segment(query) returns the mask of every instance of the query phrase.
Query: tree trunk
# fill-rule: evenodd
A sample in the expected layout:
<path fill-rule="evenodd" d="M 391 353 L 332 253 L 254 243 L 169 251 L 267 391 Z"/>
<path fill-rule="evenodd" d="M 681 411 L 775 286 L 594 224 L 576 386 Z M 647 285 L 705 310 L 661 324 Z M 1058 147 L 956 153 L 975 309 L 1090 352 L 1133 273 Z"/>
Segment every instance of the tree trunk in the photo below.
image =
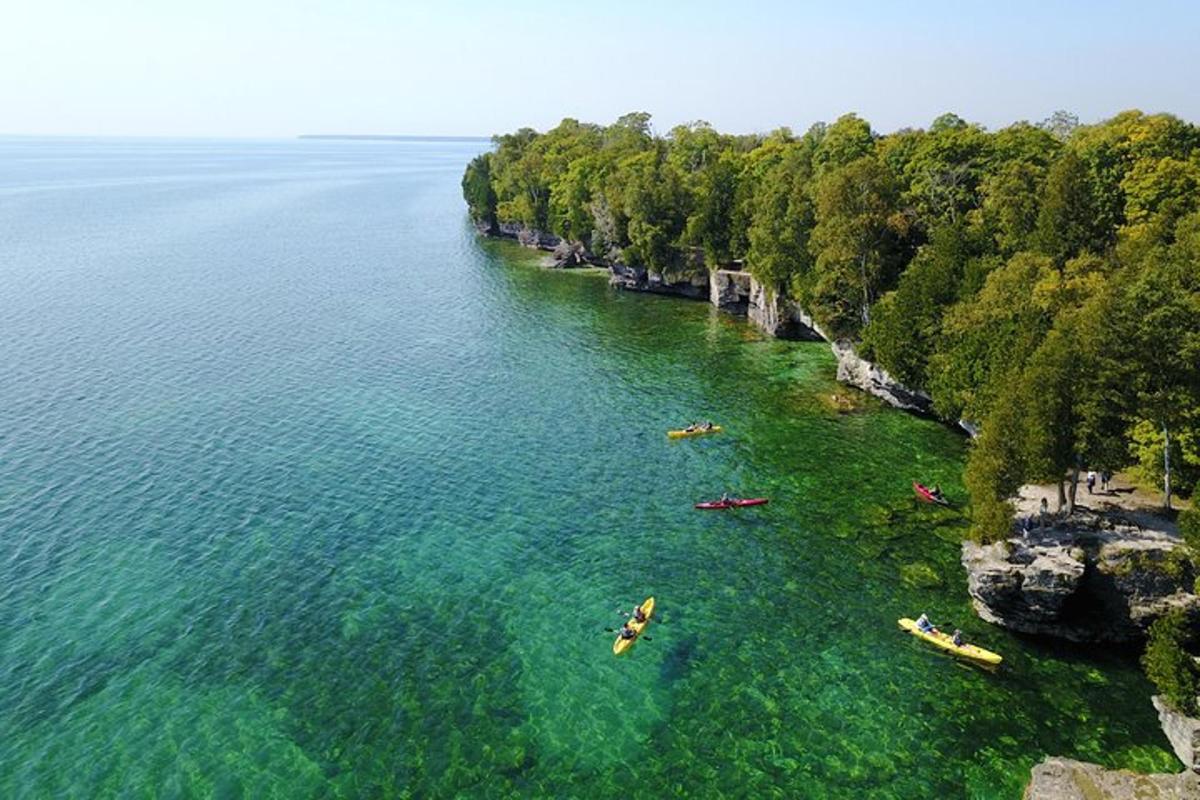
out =
<path fill-rule="evenodd" d="M 1061 478 L 1057 483 L 1058 491 L 1057 504 L 1056 513 L 1061 513 L 1067 502 L 1067 499 L 1064 486 L 1064 482 Z"/>
<path fill-rule="evenodd" d="M 1166 510 L 1170 511 L 1172 507 L 1171 464 L 1170 466 L 1170 440 L 1169 431 L 1166 424 L 1163 424 L 1164 446 L 1164 483 L 1165 505 Z"/>
<path fill-rule="evenodd" d="M 1079 481 L 1080 467 L 1078 461 L 1072 470 L 1070 486 L 1068 491 L 1067 510 L 1067 516 L 1071 516 L 1074 512 L 1077 494 L 1077 490 Z"/>
<path fill-rule="evenodd" d="M 860 279 L 862 283 L 863 291 L 863 305 L 861 315 L 864 327 L 869 324 L 870 318 L 870 293 L 868 285 L 866 266 L 868 258 L 868 254 L 864 253 L 860 257 L 860 261 L 859 265 L 860 271 Z"/>

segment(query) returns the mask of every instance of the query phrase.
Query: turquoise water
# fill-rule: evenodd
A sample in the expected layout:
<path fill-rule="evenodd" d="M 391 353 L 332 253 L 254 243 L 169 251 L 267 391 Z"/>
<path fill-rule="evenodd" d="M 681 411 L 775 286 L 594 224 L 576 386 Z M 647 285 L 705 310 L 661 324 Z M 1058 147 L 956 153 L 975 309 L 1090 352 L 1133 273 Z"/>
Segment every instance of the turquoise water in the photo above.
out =
<path fill-rule="evenodd" d="M 462 165 L 480 146 L 469 143 L 91 141 L 0 139 L 0 797 L 123 797 L 1018 797 L 1032 764 L 1048 753 L 1143 770 L 1176 769 L 1131 656 L 1016 638 L 973 617 L 957 560 L 962 517 L 912 502 L 909 480 L 920 476 L 959 496 L 964 441 L 945 428 L 867 403 L 860 413 L 838 416 L 822 400 L 837 388 L 827 347 L 769 341 L 704 304 L 614 293 L 599 276 L 543 272 L 528 252 L 473 236 L 458 191 Z M 953 662 L 896 630 L 895 618 L 924 610 L 1007 657 L 997 674 Z M 616 612 L 653 593 L 662 618 L 627 659 L 610 655 Z M 728 513 L 696 512 L 691 503 L 725 492 L 771 496 L 770 506 Z M 727 427 L 724 436 L 669 443 L 663 431 L 693 417 L 710 417 Z"/>

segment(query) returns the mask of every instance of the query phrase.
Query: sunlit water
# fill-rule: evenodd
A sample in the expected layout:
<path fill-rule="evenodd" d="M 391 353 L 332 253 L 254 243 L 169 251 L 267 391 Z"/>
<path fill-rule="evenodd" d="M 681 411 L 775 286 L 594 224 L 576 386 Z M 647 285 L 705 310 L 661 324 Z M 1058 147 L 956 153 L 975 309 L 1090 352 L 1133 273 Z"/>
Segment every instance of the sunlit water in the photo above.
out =
<path fill-rule="evenodd" d="M 1050 753 L 1143 770 L 1177 769 L 1148 702 L 1150 690 L 1129 655 L 1081 650 L 1010 636 L 972 616 L 958 559 L 962 517 L 912 502 L 911 478 L 939 482 L 959 497 L 964 442 L 948 429 L 876 406 L 838 417 L 821 400 L 836 388 L 827 347 L 769 341 L 704 304 L 616 293 L 599 276 L 544 272 L 526 251 L 474 237 L 457 188 L 463 163 L 483 146 L 463 143 L 38 141 L 0 140 L 0 797 L 109 797 L 979 797 L 1017 798 L 1033 763 Z M 926 611 L 1007 658 L 996 675 L 956 663 L 897 630 L 896 618 Z M 653 593 L 662 617 L 628 659 L 610 654 L 615 612 Z M 771 497 L 770 506 L 730 513 L 693 511 L 692 503 L 727 491 Z M 663 431 L 698 416 L 726 425 L 723 436 L 671 443 Z"/>

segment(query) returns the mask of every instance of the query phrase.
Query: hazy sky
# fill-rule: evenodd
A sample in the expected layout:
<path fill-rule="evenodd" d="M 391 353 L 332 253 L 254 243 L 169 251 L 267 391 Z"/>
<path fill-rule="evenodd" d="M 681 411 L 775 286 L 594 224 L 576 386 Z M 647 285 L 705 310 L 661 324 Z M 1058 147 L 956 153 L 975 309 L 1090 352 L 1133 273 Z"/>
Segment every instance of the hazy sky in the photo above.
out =
<path fill-rule="evenodd" d="M 606 123 L 629 110 L 648 110 L 660 132 L 682 121 L 706 119 L 722 130 L 747 133 L 787 125 L 798 129 L 856 111 L 881 131 L 925 124 L 947 109 L 993 128 L 1020 119 L 1038 120 L 1063 107 L 1091 122 L 1132 106 L 1200 121 L 1200 2 L 933 1 L 929 0 L 796 2 L 631 0 L 578 3 L 523 0 L 411 2 L 282 0 L 5 0 L 0 31 L 0 133 L 237 136 L 282 136 L 327 132 L 485 135 L 527 125 L 544 129 L 565 116 Z"/>

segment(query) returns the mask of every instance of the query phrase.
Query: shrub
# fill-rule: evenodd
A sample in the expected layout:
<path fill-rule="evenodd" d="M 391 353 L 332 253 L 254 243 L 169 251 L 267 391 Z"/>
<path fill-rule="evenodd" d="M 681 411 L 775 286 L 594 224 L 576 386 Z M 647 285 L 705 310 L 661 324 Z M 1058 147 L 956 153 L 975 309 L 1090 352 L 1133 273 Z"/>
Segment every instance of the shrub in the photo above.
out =
<path fill-rule="evenodd" d="M 1179 530 L 1184 542 L 1192 552 L 1193 558 L 1200 558 L 1200 511 L 1193 509 L 1180 511 L 1178 518 Z"/>
<path fill-rule="evenodd" d="M 1182 612 L 1174 611 L 1162 617 L 1151 626 L 1148 644 L 1141 661 L 1146 674 L 1169 705 L 1182 713 L 1193 715 L 1197 713 L 1197 694 L 1200 690 L 1200 669 L 1193 658 L 1184 648 L 1188 635 L 1187 623 Z"/>

